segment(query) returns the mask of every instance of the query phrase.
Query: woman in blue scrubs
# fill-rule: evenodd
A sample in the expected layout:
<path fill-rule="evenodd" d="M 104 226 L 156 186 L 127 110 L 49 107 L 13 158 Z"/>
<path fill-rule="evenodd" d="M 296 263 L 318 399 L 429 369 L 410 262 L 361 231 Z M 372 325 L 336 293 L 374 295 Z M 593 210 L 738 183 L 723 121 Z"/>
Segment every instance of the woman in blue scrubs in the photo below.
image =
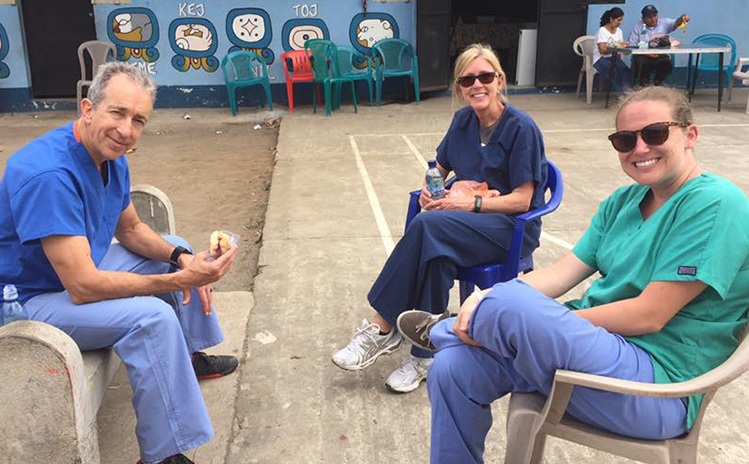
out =
<path fill-rule="evenodd" d="M 369 304 L 376 312 L 371 321 L 364 319 L 347 346 L 334 354 L 331 360 L 345 370 L 360 370 L 372 365 L 379 356 L 397 351 L 403 339 L 394 327 L 398 314 L 417 307 L 439 315 L 447 309 L 449 291 L 454 283 L 457 265 L 465 267 L 500 261 L 505 258 L 513 228 L 512 216 L 543 205 L 547 167 L 541 131 L 528 115 L 508 103 L 506 96 L 506 76 L 495 53 L 488 46 L 473 44 L 456 59 L 454 91 L 468 105 L 456 112 L 447 133 L 437 148 L 438 168 L 444 178 L 453 171 L 458 180 L 485 182 L 500 194 L 493 197 L 450 196 L 434 201 L 424 187 L 420 200 L 423 212 L 416 216 L 388 259 L 368 295 Z M 415 348 L 398 369 L 388 377 L 385 385 L 394 392 L 414 391 L 425 378 L 432 359 L 430 353 Z M 539 244 L 540 220 L 527 225 L 522 254 L 527 257 Z"/>

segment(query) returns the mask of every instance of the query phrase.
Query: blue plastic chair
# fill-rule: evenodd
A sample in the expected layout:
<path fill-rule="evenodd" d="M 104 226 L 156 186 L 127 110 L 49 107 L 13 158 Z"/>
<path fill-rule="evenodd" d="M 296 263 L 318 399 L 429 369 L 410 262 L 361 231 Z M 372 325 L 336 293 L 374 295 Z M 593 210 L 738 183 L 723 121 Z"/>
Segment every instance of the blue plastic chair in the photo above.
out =
<path fill-rule="evenodd" d="M 340 105 L 340 88 L 342 84 L 347 82 L 351 84 L 352 98 L 355 112 L 358 112 L 356 90 L 353 78 L 341 76 L 338 60 L 338 53 L 336 45 L 332 41 L 321 39 L 310 39 L 305 42 L 305 51 L 311 52 L 311 59 L 314 76 L 314 89 L 320 84 L 323 85 L 324 90 L 325 110 L 325 115 L 331 115 L 333 107 L 337 109 Z M 313 113 L 317 111 L 317 102 L 313 94 Z"/>
<path fill-rule="evenodd" d="M 370 105 L 373 106 L 373 69 L 370 61 L 363 54 L 352 48 L 343 46 L 337 46 L 338 56 L 338 63 L 341 76 L 353 79 L 355 81 L 366 81 L 369 93 Z M 358 63 L 363 63 L 367 65 L 361 69 L 355 66 Z"/>
<path fill-rule="evenodd" d="M 236 51 L 230 53 L 223 58 L 221 64 L 226 84 L 232 116 L 236 116 L 237 112 L 236 90 L 241 87 L 260 85 L 263 87 L 268 103 L 269 109 L 272 110 L 272 103 L 268 73 L 268 68 L 266 62 L 258 55 L 252 52 L 246 51 Z M 260 98 L 261 107 L 264 107 L 262 94 Z"/>
<path fill-rule="evenodd" d="M 514 230 L 505 262 L 466 267 L 458 267 L 456 279 L 460 281 L 460 296 L 461 304 L 474 290 L 474 286 L 484 289 L 488 288 L 497 283 L 508 281 L 516 277 L 521 273 L 532 271 L 534 266 L 532 255 L 520 257 L 525 227 L 528 222 L 553 212 L 558 208 L 562 200 L 564 188 L 562 174 L 554 163 L 548 161 L 547 183 L 546 188 L 551 194 L 546 204 L 534 210 L 516 216 Z M 411 191 L 406 221 L 405 231 L 407 230 L 412 220 L 421 210 L 419 202 L 420 190 Z M 454 177 L 448 181 L 449 185 L 454 181 Z"/>
<path fill-rule="evenodd" d="M 729 36 L 724 34 L 719 34 L 711 33 L 701 35 L 694 39 L 694 44 L 702 44 L 720 46 L 731 45 L 731 50 L 730 61 L 724 58 L 723 69 L 724 85 L 730 84 L 731 74 L 737 63 L 737 46 L 735 40 Z M 694 82 L 696 82 L 699 71 L 720 72 L 719 61 L 719 55 L 714 53 L 699 55 L 699 61 L 694 71 Z"/>
<path fill-rule="evenodd" d="M 372 51 L 375 62 L 376 88 L 376 98 L 377 106 L 381 106 L 382 84 L 385 78 L 390 77 L 409 77 L 413 82 L 416 103 L 420 101 L 418 58 L 414 52 L 413 48 L 410 43 L 400 39 L 382 39 L 374 44 Z"/>

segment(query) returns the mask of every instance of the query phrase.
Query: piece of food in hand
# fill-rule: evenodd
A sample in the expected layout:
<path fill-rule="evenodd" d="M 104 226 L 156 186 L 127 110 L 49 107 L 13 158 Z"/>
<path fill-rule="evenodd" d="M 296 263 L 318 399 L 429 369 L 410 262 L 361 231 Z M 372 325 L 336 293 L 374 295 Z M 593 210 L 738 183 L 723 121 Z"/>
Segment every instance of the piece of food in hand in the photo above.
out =
<path fill-rule="evenodd" d="M 219 256 L 228 251 L 232 243 L 232 239 L 231 235 L 227 233 L 222 231 L 216 230 L 211 234 L 210 239 L 210 251 L 211 255 L 215 256 Z"/>

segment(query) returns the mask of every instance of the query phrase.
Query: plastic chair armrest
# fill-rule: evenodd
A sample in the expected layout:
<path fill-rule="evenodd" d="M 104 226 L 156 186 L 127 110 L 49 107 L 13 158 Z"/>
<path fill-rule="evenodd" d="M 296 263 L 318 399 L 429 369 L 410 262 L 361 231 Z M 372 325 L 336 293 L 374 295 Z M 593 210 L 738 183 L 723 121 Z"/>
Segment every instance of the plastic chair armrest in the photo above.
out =
<path fill-rule="evenodd" d="M 506 279 L 511 277 L 517 275 L 518 271 L 517 267 L 521 257 L 520 255 L 523 242 L 525 228 L 527 223 L 550 213 L 556 210 L 562 201 L 561 186 L 557 186 L 559 190 L 556 195 L 553 195 L 548 202 L 538 208 L 519 215 L 515 217 L 514 230 L 510 245 L 507 254 L 506 265 L 503 270 L 504 278 Z"/>
<path fill-rule="evenodd" d="M 592 388 L 617 393 L 651 397 L 678 398 L 701 394 L 725 385 L 741 375 L 749 366 L 748 360 L 732 357 L 719 366 L 695 378 L 682 382 L 663 384 L 654 384 L 630 381 L 585 373 L 563 370 L 558 370 L 555 375 L 555 383 Z"/>
<path fill-rule="evenodd" d="M 743 71 L 744 67 L 749 66 L 749 57 L 745 57 L 747 58 L 738 58 L 736 67 L 734 71 L 734 73 L 746 73 Z"/>
<path fill-rule="evenodd" d="M 631 381 L 560 369 L 556 371 L 552 388 L 541 415 L 542 421 L 552 424 L 559 424 L 565 413 L 574 388 L 578 386 L 616 393 L 650 397 L 671 398 L 682 398 L 716 391 L 719 387 L 733 380 L 740 375 L 746 369 L 746 361 L 742 360 L 738 367 L 735 363 L 729 367 L 730 359 L 718 367 L 702 375 L 688 381 L 666 384 L 654 384 Z"/>

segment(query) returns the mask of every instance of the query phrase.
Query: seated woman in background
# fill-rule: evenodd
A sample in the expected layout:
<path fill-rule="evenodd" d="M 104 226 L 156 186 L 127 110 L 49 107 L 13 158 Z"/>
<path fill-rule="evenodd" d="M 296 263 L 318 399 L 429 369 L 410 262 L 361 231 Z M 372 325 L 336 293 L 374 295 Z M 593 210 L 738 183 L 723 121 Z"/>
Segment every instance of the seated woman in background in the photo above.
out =
<path fill-rule="evenodd" d="M 599 83 L 608 82 L 609 74 L 611 70 L 611 65 L 615 66 L 613 78 L 611 84 L 613 90 L 620 91 L 628 89 L 630 86 L 632 78 L 631 70 L 623 61 L 619 55 L 614 62 L 612 54 L 614 48 L 618 46 L 626 46 L 627 44 L 623 39 L 623 34 L 620 28 L 624 15 L 623 9 L 615 7 L 604 12 L 600 21 L 600 26 L 595 39 L 595 44 L 593 56 L 593 65 L 600 75 L 599 79 Z"/>
<path fill-rule="evenodd" d="M 501 261 L 505 258 L 514 227 L 513 215 L 543 206 L 547 169 L 542 133 L 533 120 L 525 113 L 507 103 L 505 74 L 496 55 L 488 46 L 473 44 L 463 51 L 456 61 L 454 92 L 469 105 L 457 111 L 447 132 L 437 149 L 437 166 L 444 179 L 452 171 L 459 180 L 485 182 L 500 194 L 492 197 L 448 195 L 441 199 L 432 199 L 427 189 L 423 188 L 420 200 L 423 211 L 416 216 L 388 259 L 368 295 L 369 304 L 376 311 L 371 321 L 364 319 L 347 345 L 333 355 L 332 361 L 344 370 L 360 370 L 372 365 L 379 356 L 395 352 L 402 345 L 402 337 L 394 327 L 398 314 L 417 307 L 439 315 L 447 309 L 449 293 L 457 273 L 457 266 L 471 266 Z M 432 360 L 431 353 L 415 349 L 387 379 L 386 386 L 394 392 L 411 392 L 425 379 Z M 527 225 L 521 253 L 526 256 L 539 246 L 541 223 L 538 219 Z"/>
<path fill-rule="evenodd" d="M 602 202 L 589 227 L 572 251 L 550 266 L 470 296 L 462 306 L 456 319 L 445 319 L 420 311 L 404 312 L 398 320 L 398 329 L 416 344 L 437 349 L 427 384 L 432 410 L 431 463 L 483 463 L 484 440 L 492 424 L 490 403 L 512 392 L 538 392 L 549 395 L 557 368 L 646 383 L 669 383 L 690 380 L 722 364 L 737 347 L 749 306 L 749 201 L 743 191 L 726 179 L 704 171 L 693 156 L 699 133 L 684 95 L 674 89 L 650 86 L 629 95 L 623 100 L 616 118 L 617 131 L 609 136 L 624 172 L 637 183 L 620 188 Z M 575 388 L 566 412 L 581 421 L 618 434 L 643 439 L 666 439 L 680 436 L 692 428 L 702 395 L 685 398 L 661 398 L 614 394 L 589 388 Z M 561 304 L 555 300 L 595 273 L 600 274 L 581 298 Z"/>

